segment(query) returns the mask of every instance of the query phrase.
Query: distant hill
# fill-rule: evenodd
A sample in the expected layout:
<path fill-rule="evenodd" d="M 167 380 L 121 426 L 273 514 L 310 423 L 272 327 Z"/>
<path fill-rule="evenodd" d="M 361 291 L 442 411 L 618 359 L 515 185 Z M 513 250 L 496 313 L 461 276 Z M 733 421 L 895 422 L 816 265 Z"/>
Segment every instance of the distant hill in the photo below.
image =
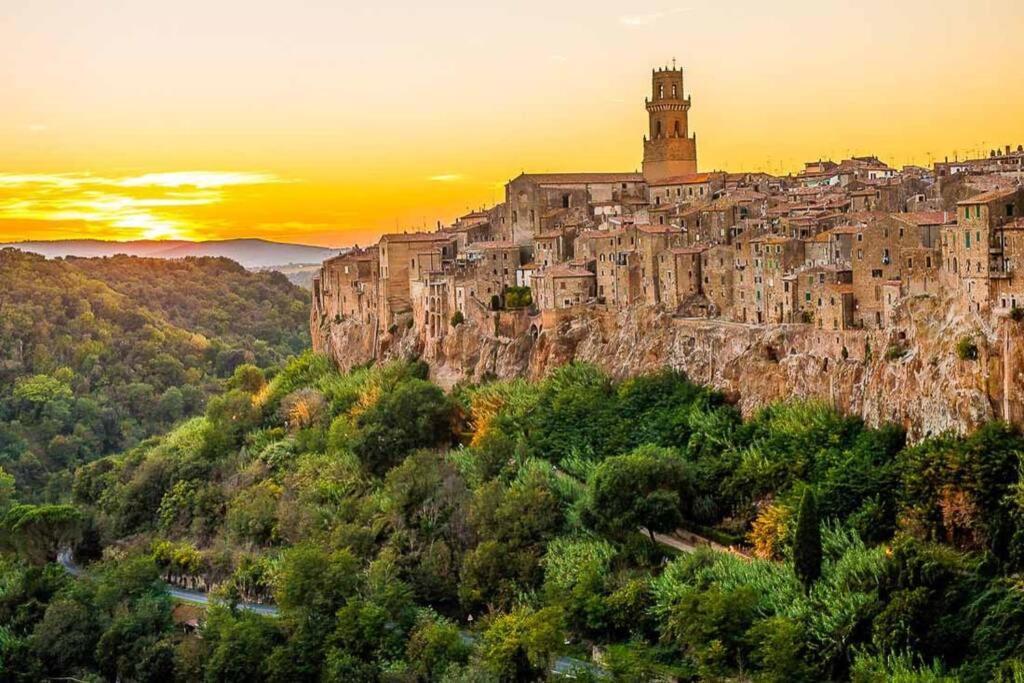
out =
<path fill-rule="evenodd" d="M 143 257 L 171 259 L 190 257 L 222 257 L 230 259 L 249 269 L 264 268 L 294 264 L 318 264 L 324 260 L 337 254 L 343 250 L 307 245 L 275 242 L 259 239 L 233 239 L 227 240 L 196 242 L 177 240 L 142 240 L 121 242 L 98 240 L 76 240 L 30 241 L 0 244 L 0 248 L 9 247 L 42 255 L 48 258 L 73 256 L 78 257 L 100 257 L 121 254 Z"/>
<path fill-rule="evenodd" d="M 308 320 L 309 294 L 276 272 L 253 272 L 226 258 L 153 259 L 130 257 L 50 259 L 13 249 L 0 249 L 0 467 L 17 478 L 19 488 L 45 498 L 50 473 L 133 445 L 150 436 L 162 432 L 181 419 L 201 412 L 209 396 L 221 392 L 237 366 L 246 362 L 269 368 L 309 346 Z"/>

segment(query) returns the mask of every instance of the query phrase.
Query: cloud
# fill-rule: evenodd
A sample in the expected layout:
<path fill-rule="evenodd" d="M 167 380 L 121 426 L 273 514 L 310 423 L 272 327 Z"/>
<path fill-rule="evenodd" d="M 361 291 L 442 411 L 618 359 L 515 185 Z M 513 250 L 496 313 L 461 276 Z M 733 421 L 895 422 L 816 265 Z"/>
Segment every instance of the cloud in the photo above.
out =
<path fill-rule="evenodd" d="M 689 11 L 689 7 L 677 7 L 664 10 L 651 12 L 646 14 L 630 15 L 619 17 L 619 22 L 624 25 L 630 27 L 637 27 L 649 25 L 667 17 Z"/>
<path fill-rule="evenodd" d="M 429 177 L 428 180 L 435 182 L 453 182 L 461 180 L 462 176 L 459 174 L 442 174 Z"/>
<path fill-rule="evenodd" d="M 0 173 L 0 221 L 12 221 L 16 223 L 84 224 L 89 231 L 105 231 L 117 239 L 145 238 L 152 239 L 193 237 L 199 235 L 203 226 L 187 213 L 189 209 L 214 205 L 225 201 L 232 188 L 273 183 L 290 182 L 271 174 L 255 172 L 180 171 L 115 177 L 99 176 L 86 173 L 58 174 L 20 174 Z"/>

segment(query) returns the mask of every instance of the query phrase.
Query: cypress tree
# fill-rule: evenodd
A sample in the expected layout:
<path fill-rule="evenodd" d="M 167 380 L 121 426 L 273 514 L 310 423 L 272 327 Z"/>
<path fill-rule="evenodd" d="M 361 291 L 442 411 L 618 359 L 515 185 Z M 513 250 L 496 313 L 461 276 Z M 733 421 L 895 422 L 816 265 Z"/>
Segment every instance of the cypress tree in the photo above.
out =
<path fill-rule="evenodd" d="M 807 488 L 801 501 L 798 516 L 793 555 L 795 573 L 807 592 L 821 575 L 822 555 L 822 546 L 819 519 L 816 500 L 812 490 Z"/>

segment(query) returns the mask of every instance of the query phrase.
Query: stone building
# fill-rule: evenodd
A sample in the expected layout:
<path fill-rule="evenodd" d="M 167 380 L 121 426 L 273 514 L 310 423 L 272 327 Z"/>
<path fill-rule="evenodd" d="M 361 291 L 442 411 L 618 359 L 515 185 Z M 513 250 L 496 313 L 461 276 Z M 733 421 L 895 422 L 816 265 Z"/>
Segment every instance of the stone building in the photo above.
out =
<path fill-rule="evenodd" d="M 677 247 L 664 249 L 657 255 L 660 302 L 668 309 L 694 315 L 699 308 L 703 316 L 707 310 L 706 300 L 702 295 L 702 275 L 701 271 L 702 255 L 708 247 Z"/>
<path fill-rule="evenodd" d="M 563 264 L 546 268 L 533 278 L 537 285 L 535 296 L 540 310 L 554 310 L 574 307 L 591 302 L 596 298 L 596 279 L 593 272 L 580 267 Z"/>
<path fill-rule="evenodd" d="M 648 183 L 661 181 L 666 178 L 697 174 L 696 137 L 689 134 L 688 115 L 692 100 L 684 95 L 683 70 L 674 68 L 661 68 L 652 71 L 652 96 L 645 101 L 649 119 L 649 137 L 644 137 L 643 176 Z"/>
<path fill-rule="evenodd" d="M 1004 226 L 1015 223 L 1018 217 L 1024 215 L 1024 189 L 1019 188 L 996 190 L 983 193 L 957 203 L 957 221 L 955 225 L 945 226 L 942 232 L 942 243 L 945 271 L 944 282 L 951 290 L 960 293 L 970 310 L 979 311 L 989 308 L 994 291 L 1011 291 L 1013 284 L 1002 282 L 997 286 L 993 282 L 1014 279 L 1011 257 L 1006 254 Z M 1015 238 L 1011 235 L 1010 244 L 1015 246 Z"/>
<path fill-rule="evenodd" d="M 454 259 L 456 255 L 456 240 L 454 236 L 443 233 L 405 233 L 387 234 L 381 237 L 378 246 L 380 277 L 379 299 L 378 304 L 380 324 L 386 328 L 396 322 L 396 317 L 412 311 L 412 298 L 410 284 L 411 280 L 419 280 L 432 268 L 439 267 L 442 261 Z"/>
<path fill-rule="evenodd" d="M 616 215 L 622 214 L 621 205 L 631 199 L 646 204 L 643 176 L 637 173 L 557 173 L 527 174 L 523 173 L 506 184 L 504 210 L 506 215 L 505 228 L 501 231 L 502 239 L 520 244 L 529 244 L 536 234 L 550 231 L 561 223 L 562 211 L 580 207 L 587 211 L 595 204 L 610 204 L 621 208 L 617 211 L 610 211 Z"/>

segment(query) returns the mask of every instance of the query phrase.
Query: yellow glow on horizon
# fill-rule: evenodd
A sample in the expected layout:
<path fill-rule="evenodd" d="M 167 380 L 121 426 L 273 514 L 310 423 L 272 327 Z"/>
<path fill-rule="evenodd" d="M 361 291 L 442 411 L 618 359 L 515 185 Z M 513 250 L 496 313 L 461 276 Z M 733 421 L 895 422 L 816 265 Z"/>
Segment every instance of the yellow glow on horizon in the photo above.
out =
<path fill-rule="evenodd" d="M 651 68 L 676 60 L 684 67 L 701 170 L 793 172 L 810 159 L 875 154 L 894 166 L 986 153 L 989 148 L 1024 144 L 1024 90 L 1018 87 L 1024 55 L 1024 4 L 1017 0 L 901 0 L 690 3 L 679 0 L 649 0 L 629 6 L 610 0 L 530 0 L 428 4 L 391 0 L 376 3 L 178 0 L 172 13 L 158 0 L 111 4 L 102 0 L 7 0 L 0 32 L 0 75 L 0 241 L 92 237 L 124 240 L 148 235 L 216 239 L 244 236 L 336 246 L 371 243 L 384 231 L 427 228 L 503 199 L 502 184 L 522 171 L 632 171 L 640 167 Z"/>
<path fill-rule="evenodd" d="M 187 210 L 202 207 L 212 207 L 227 201 L 229 189 L 285 182 L 271 174 L 235 172 L 183 171 L 116 177 L 81 174 L 0 174 L 0 223 L 83 224 L 86 235 L 120 240 L 139 239 L 201 239 L 209 237 L 208 226 L 188 215 Z"/>

